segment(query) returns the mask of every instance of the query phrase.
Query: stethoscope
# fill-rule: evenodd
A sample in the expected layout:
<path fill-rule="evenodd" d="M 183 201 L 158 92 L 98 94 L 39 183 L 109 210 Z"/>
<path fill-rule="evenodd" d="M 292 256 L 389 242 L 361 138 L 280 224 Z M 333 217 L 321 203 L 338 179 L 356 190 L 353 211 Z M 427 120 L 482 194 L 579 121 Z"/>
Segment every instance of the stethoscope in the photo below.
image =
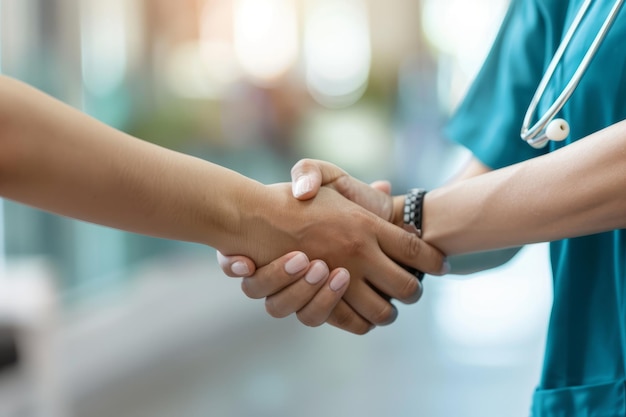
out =
<path fill-rule="evenodd" d="M 577 30 L 592 0 L 585 0 L 569 28 L 565 36 L 554 55 L 543 77 L 540 82 L 528 108 L 523 121 L 521 132 L 521 138 L 534 148 L 543 148 L 549 140 L 562 141 L 569 135 L 570 129 L 568 122 L 563 119 L 555 117 L 565 104 L 576 88 L 613 22 L 622 5 L 623 0 L 616 0 L 612 8 L 596 36 L 567 85 L 553 103 L 532 127 L 529 127 L 533 116 L 544 93 L 573 36 Z"/>

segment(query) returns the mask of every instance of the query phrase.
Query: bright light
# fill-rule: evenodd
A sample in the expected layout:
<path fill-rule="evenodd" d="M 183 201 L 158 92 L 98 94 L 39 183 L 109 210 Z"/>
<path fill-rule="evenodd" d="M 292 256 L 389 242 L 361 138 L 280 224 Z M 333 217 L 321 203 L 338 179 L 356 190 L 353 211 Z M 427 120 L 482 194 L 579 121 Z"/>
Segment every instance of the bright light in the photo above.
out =
<path fill-rule="evenodd" d="M 423 12 L 423 23 L 426 36 L 439 50 L 456 58 L 461 68 L 470 76 L 475 73 L 482 63 L 491 45 L 499 27 L 510 0 L 477 1 L 459 0 L 425 0 Z"/>
<path fill-rule="evenodd" d="M 298 50 L 298 34 L 296 10 L 292 0 L 238 0 L 235 4 L 234 29 L 234 40 L 236 55 L 243 70 L 251 77 L 252 81 L 263 84 L 271 83 L 288 71 L 296 61 Z"/>
<path fill-rule="evenodd" d="M 127 52 L 126 11 L 127 5 L 125 0 L 110 0 L 105 2 L 98 0 L 81 0 L 81 45 L 83 82 L 86 89 L 94 95 L 105 95 L 116 89 L 123 82 L 127 69 Z"/>
<path fill-rule="evenodd" d="M 232 23 L 233 15 L 232 4 L 228 1 L 212 1 L 206 3 L 200 16 L 200 36 L 198 41 L 192 40 L 185 42 L 177 43 L 172 49 L 166 63 L 165 74 L 170 88 L 177 94 L 183 97 L 201 99 L 220 99 L 231 84 L 241 76 L 241 70 L 237 61 L 232 40 Z"/>
<path fill-rule="evenodd" d="M 472 0 L 424 0 L 422 19 L 425 35 L 441 54 L 439 62 L 439 101 L 444 111 L 451 111 L 459 103 L 472 80 L 480 68 L 493 42 L 510 0 L 492 0 L 488 1 Z"/>
<path fill-rule="evenodd" d="M 205 76 L 209 82 L 215 84 L 214 89 L 219 89 L 230 84 L 238 79 L 241 73 L 236 57 L 232 38 L 233 24 L 233 15 L 232 4 L 228 1 L 220 0 L 222 1 L 211 1 L 206 3 L 203 10 L 200 23 L 200 49 L 201 59 L 205 66 Z"/>
<path fill-rule="evenodd" d="M 361 103 L 359 105 L 341 109 L 328 110 L 324 109 L 311 113 L 303 128 L 302 141 L 299 145 L 299 152 L 312 158 L 327 160 L 337 164 L 359 178 L 365 176 L 372 179 L 387 178 L 389 165 L 391 159 L 390 134 L 384 114 L 378 107 Z"/>
<path fill-rule="evenodd" d="M 206 42 L 202 44 L 194 41 L 177 44 L 168 58 L 165 75 L 169 86 L 175 93 L 183 97 L 202 99 L 206 98 L 213 99 L 220 99 L 225 89 L 239 74 L 230 45 L 218 42 Z"/>
<path fill-rule="evenodd" d="M 369 36 L 369 24 L 366 7 L 362 0 L 319 0 L 313 3 L 306 25 L 305 34 L 305 59 L 307 83 L 312 96 L 323 104 L 331 106 L 349 105 L 358 100 L 366 89 L 371 62 L 371 48 Z"/>

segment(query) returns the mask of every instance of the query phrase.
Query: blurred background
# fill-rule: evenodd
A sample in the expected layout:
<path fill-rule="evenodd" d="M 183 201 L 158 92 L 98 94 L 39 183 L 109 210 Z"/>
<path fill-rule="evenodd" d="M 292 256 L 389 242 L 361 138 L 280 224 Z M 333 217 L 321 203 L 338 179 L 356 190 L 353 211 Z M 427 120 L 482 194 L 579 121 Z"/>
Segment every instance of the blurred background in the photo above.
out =
<path fill-rule="evenodd" d="M 305 328 L 292 317 L 276 321 L 265 314 L 263 301 L 246 299 L 237 280 L 225 277 L 217 267 L 213 248 L 144 237 L 50 215 L 9 201 L 0 201 L 0 417 L 159 417 L 460 416 L 526 416 L 540 369 L 545 330 L 552 296 L 545 244 L 526 247 L 508 266 L 467 277 L 426 278 L 424 298 L 417 305 L 401 306 L 398 322 L 359 338 L 329 327 Z M 0 72 L 31 84 L 109 124 L 145 140 L 218 163 L 266 183 L 289 180 L 289 167 L 303 156 L 333 161 L 363 181 L 389 178 L 397 194 L 412 186 L 436 187 L 450 178 L 468 156 L 464 150 L 440 137 L 440 129 L 483 61 L 508 5 L 506 0 L 0 0 Z"/>

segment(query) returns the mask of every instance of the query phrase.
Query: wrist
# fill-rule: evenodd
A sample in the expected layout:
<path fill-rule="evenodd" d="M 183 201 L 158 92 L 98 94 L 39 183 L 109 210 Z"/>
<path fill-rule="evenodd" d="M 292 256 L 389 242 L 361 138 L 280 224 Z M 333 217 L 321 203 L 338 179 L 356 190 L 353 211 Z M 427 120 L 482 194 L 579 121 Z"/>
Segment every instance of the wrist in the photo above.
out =
<path fill-rule="evenodd" d="M 244 254 L 254 259 L 257 265 L 264 265 L 276 258 L 296 248 L 303 248 L 300 231 L 302 225 L 307 223 L 306 219 L 302 219 L 303 208 L 307 206 L 306 202 L 302 202 L 294 198 L 292 194 L 291 184 L 286 183 L 267 185 L 259 184 L 250 191 L 250 195 L 244 196 L 248 200 L 247 209 L 241 215 L 241 220 L 239 224 L 239 235 L 243 241 L 238 243 L 238 253 Z M 246 248 L 246 252 L 241 252 L 241 248 Z"/>
<path fill-rule="evenodd" d="M 396 226 L 403 227 L 404 213 L 405 195 L 399 195 L 393 197 L 393 202 L 391 222 Z"/>
<path fill-rule="evenodd" d="M 455 211 L 453 207 L 446 199 L 446 191 L 442 188 L 438 188 L 426 194 L 423 203 L 422 236 L 423 240 L 436 247 L 447 255 L 457 254 L 450 248 L 449 242 L 455 242 L 464 237 L 454 233 L 454 228 L 458 227 L 455 222 L 460 217 L 462 212 L 458 210 Z"/>
<path fill-rule="evenodd" d="M 413 188 L 408 191 L 404 198 L 403 213 L 403 228 L 408 231 L 415 233 L 421 237 L 422 235 L 422 228 L 423 208 L 424 198 L 427 192 L 425 189 L 417 188 Z"/>
<path fill-rule="evenodd" d="M 403 199 L 402 210 L 402 225 L 403 229 L 416 235 L 421 238 L 422 232 L 422 225 L 423 203 L 426 193 L 425 189 L 414 188 L 409 190 Z M 424 277 L 424 273 L 411 267 L 406 267 L 407 270 L 412 273 L 421 281 Z"/>
<path fill-rule="evenodd" d="M 218 213 L 223 213 L 217 216 L 209 215 L 207 221 L 211 224 L 209 228 L 217 229 L 220 233 L 215 236 L 209 234 L 208 238 L 213 239 L 217 236 L 219 241 L 208 244 L 228 255 L 235 253 L 252 257 L 251 246 L 252 241 L 259 238 L 260 231 L 268 222 L 268 214 L 270 210 L 271 203 L 269 187 L 256 181 L 244 181 L 230 188 L 231 192 L 225 193 L 224 198 L 219 198 L 211 204 L 219 208 Z"/>

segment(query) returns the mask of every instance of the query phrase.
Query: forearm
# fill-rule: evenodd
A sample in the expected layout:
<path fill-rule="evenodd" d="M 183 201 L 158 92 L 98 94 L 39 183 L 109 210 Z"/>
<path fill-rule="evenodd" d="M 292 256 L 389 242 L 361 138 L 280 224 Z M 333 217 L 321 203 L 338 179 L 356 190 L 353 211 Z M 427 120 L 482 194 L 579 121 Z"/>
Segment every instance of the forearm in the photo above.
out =
<path fill-rule="evenodd" d="M 621 122 L 550 154 L 502 169 L 451 184 L 429 192 L 424 200 L 423 238 L 449 255 L 520 246 L 524 244 L 561 239 L 626 227 L 626 133 L 626 122 Z"/>
<path fill-rule="evenodd" d="M 13 200 L 59 214 L 125 230 L 154 236 L 208 244 L 220 248 L 232 241 L 240 226 L 240 213 L 250 206 L 261 185 L 236 173 L 202 160 L 165 149 L 132 137 L 101 123 L 77 110 L 17 81 L 0 76 L 0 195 Z"/>

